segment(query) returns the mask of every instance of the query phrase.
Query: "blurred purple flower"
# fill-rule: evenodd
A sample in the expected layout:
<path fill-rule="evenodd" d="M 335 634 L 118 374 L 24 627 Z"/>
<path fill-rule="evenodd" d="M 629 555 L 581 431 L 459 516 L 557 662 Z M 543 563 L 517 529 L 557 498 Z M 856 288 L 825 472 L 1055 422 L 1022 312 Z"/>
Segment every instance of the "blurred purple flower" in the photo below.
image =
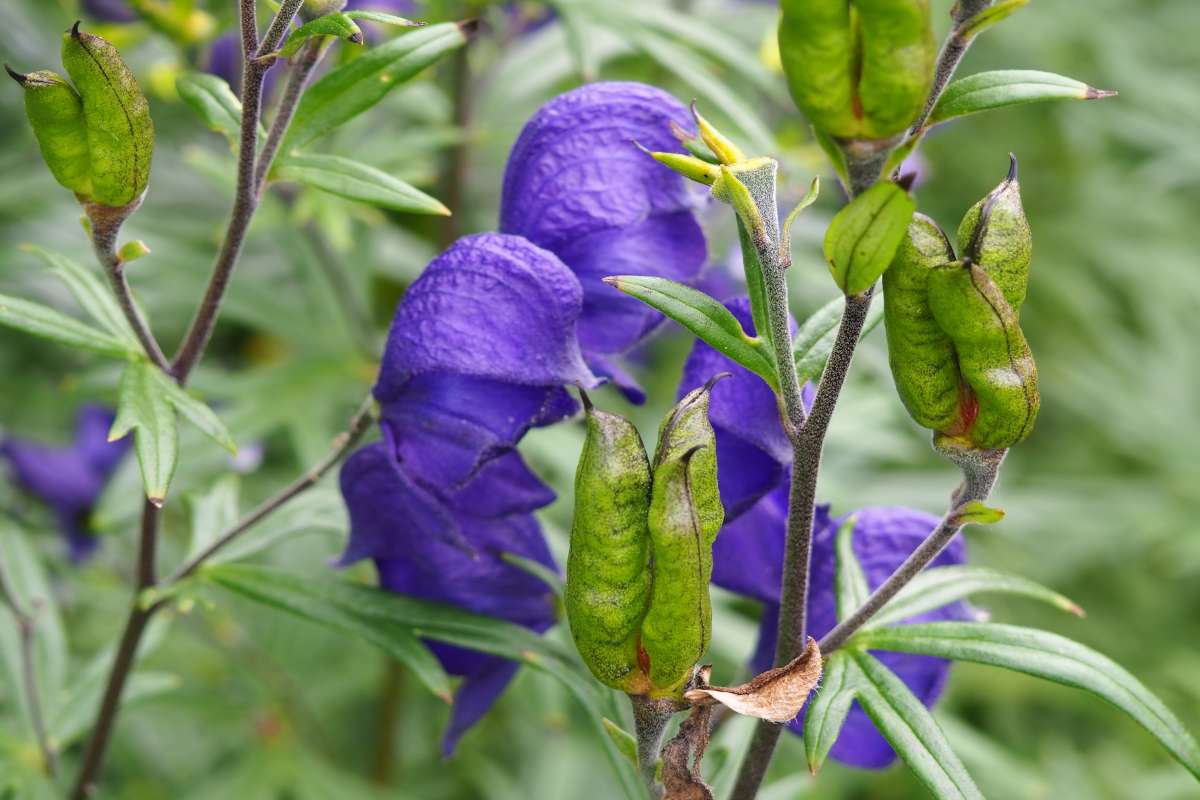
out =
<path fill-rule="evenodd" d="M 83 0 L 82 9 L 88 16 L 99 21 L 114 23 L 129 23 L 137 20 L 137 16 L 125 0 Z"/>
<path fill-rule="evenodd" d="M 110 443 L 107 435 L 115 417 L 111 411 L 100 406 L 86 405 L 78 412 L 74 440 L 68 446 L 53 446 L 12 438 L 0 440 L 0 456 L 8 461 L 15 479 L 26 491 L 43 501 L 53 511 L 68 548 L 69 557 L 78 564 L 94 552 L 99 541 L 87 530 L 88 518 L 107 481 L 128 448 L 128 439 Z"/>
<path fill-rule="evenodd" d="M 212 40 L 203 63 L 203 70 L 225 80 L 234 92 L 240 96 L 242 65 L 241 43 L 239 35 L 235 32 L 228 32 Z M 280 61 L 271 66 L 265 75 L 262 91 L 264 102 L 270 97 L 285 68 Z"/>
<path fill-rule="evenodd" d="M 714 545 L 713 583 L 764 603 L 759 640 L 750 664 L 757 673 L 773 665 L 785 544 L 788 491 L 792 454 L 781 424 L 774 395 L 763 380 L 698 340 L 686 362 L 679 391 L 682 395 L 718 371 L 731 371 L 734 376 L 717 384 L 712 395 L 710 418 L 716 434 L 719 485 L 727 521 Z M 856 519 L 853 542 L 871 589 L 878 587 L 939 522 L 924 512 L 903 508 L 867 508 L 851 513 Z M 815 513 L 812 569 L 809 602 L 809 634 L 819 638 L 836 624 L 834 584 L 834 538 L 843 518 L 831 519 L 827 505 Z M 831 754 L 843 763 L 866 768 L 884 768 L 896 758 L 894 753 L 856 702 Z M 878 655 L 927 705 L 933 703 L 943 690 L 950 663 L 932 657 L 890 653 Z M 966 607 L 961 602 L 907 621 L 967 618 Z M 935 567 L 964 562 L 966 549 L 958 538 L 933 562 Z M 747 330 L 752 329 L 748 298 L 740 297 L 725 304 Z M 794 733 L 802 733 L 803 713 L 789 724 Z M 812 403 L 812 385 L 804 386 L 806 405 Z"/>
<path fill-rule="evenodd" d="M 658 312 L 602 283 L 604 276 L 619 274 L 655 275 L 687 283 L 695 281 L 706 261 L 706 242 L 694 212 L 701 197 L 681 178 L 637 149 L 635 141 L 652 150 L 683 152 L 671 131 L 671 122 L 690 126 L 689 112 L 677 99 L 654 87 L 630 82 L 599 82 L 570 91 L 545 104 L 524 127 L 509 157 L 501 200 L 500 227 L 503 232 L 517 234 L 554 253 L 575 273 L 583 287 L 583 313 L 579 325 L 579 340 L 593 371 L 611 379 L 634 399 L 642 399 L 640 388 L 614 360 L 642 340 L 664 319 Z"/>

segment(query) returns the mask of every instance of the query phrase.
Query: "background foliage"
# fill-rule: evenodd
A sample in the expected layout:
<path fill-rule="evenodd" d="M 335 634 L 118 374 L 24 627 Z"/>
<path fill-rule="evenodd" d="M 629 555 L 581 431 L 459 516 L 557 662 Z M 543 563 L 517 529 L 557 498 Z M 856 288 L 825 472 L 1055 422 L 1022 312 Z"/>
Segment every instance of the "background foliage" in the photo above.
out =
<path fill-rule="evenodd" d="M 1000 179 L 1014 150 L 1035 238 L 1034 276 L 1023 322 L 1039 363 L 1044 403 L 1038 431 L 1010 457 L 994 502 L 1009 511 L 1004 524 L 968 532 L 973 561 L 1027 575 L 1071 596 L 1089 612 L 1083 621 L 1019 600 L 985 603 L 996 618 L 1055 630 L 1099 649 L 1140 677 L 1193 729 L 1200 727 L 1200 542 L 1194 520 L 1200 502 L 1197 424 L 1200 273 L 1195 268 L 1200 166 L 1192 140 L 1200 124 L 1199 52 L 1179 33 L 1200 28 L 1200 6 L 1188 0 L 1094 0 L 1084 9 L 1066 0 L 1040 0 L 980 39 L 959 74 L 1012 66 L 1052 70 L 1122 92 L 1118 99 L 1083 106 L 1048 104 L 960 122 L 929 137 L 920 206 L 947 226 Z M 468 126 L 456 124 L 456 60 L 448 60 L 327 140 L 321 150 L 353 156 L 419 185 L 455 209 L 453 222 L 386 212 L 296 187 L 271 194 L 257 217 L 210 355 L 194 381 L 243 447 L 238 461 L 186 427 L 175 494 L 209 492 L 218 476 L 263 465 L 239 481 L 243 509 L 319 458 L 367 389 L 391 310 L 404 287 L 453 234 L 493 228 L 504 161 L 520 126 L 543 101 L 578 83 L 580 68 L 598 77 L 642 79 L 703 103 L 708 114 L 783 160 L 785 192 L 801 195 L 821 158 L 759 49 L 775 22 L 773 5 L 724 0 L 677 3 L 563 0 L 556 19 L 530 27 L 544 6 L 466 8 L 434 2 L 419 15 L 432 20 L 482 14 L 490 29 L 469 48 Z M 609 796 L 612 780 L 582 710 L 556 681 L 528 668 L 447 764 L 436 751 L 447 708 L 369 644 L 275 613 L 213 588 L 192 599 L 148 658 L 145 698 L 129 704 L 107 773 L 113 798 L 492 798 Z M 1125 717 L 1084 695 L 985 666 L 957 665 L 938 715 L 986 796 L 1011 798 L 1181 798 L 1195 795 L 1195 782 Z M 201 290 L 232 194 L 232 153 L 173 95 L 174 76 L 186 55 L 140 28 L 110 31 L 148 88 L 158 137 L 149 198 L 127 230 L 154 251 L 129 269 L 163 342 L 178 340 Z M 905 503 L 939 513 L 955 478 L 903 412 L 891 386 L 881 329 L 861 348 L 831 434 L 822 493 L 840 511 L 872 503 Z M 65 562 L 48 513 L 0 481 L 4 558 L 28 547 L 50 576 L 76 676 L 118 630 L 126 605 L 139 493 L 136 463 L 129 458 L 97 507 L 95 522 L 107 538 L 97 559 L 80 569 Z M 0 96 L 0 291 L 74 309 L 69 295 L 20 243 L 35 242 L 89 261 L 77 206 L 40 163 L 14 86 Z M 4 329 L 0 334 L 0 424 L 9 433 L 64 442 L 78 403 L 114 399 L 118 368 Z M 317 575 L 341 549 L 345 515 L 331 481 L 261 532 L 289 536 L 253 558 Z M 800 739 L 786 736 L 764 797 L 825 797 L 920 798 L 924 792 L 904 767 L 868 774 L 828 764 L 815 784 L 807 775 Z M 19 70 L 54 64 L 59 34 L 79 14 L 69 0 L 15 0 L 0 7 L 0 53 Z M 543 516 L 555 553 L 565 556 L 570 482 L 583 430 L 567 424 L 529 435 L 523 449 L 561 497 Z M 838 199 L 829 190 L 797 233 L 793 296 L 799 316 L 832 297 L 818 242 Z M 643 354 L 651 403 L 630 412 L 648 429 L 670 404 L 690 337 L 671 328 Z M 732 677 L 752 648 L 755 608 L 714 589 L 716 675 Z M 167 558 L 179 559 L 189 542 L 187 504 L 174 503 L 165 528 Z M 726 215 L 716 213 L 709 231 L 711 259 L 728 261 L 736 238 Z M 29 760 L 23 744 L 0 737 L 0 774 Z M 741 727 L 742 719 L 724 730 L 707 765 L 717 771 Z M 0 681 L 0 720 L 16 717 L 11 683 Z M 70 708 L 86 724 L 95 702 L 86 696 Z M 233 3 L 208 4 L 227 28 Z"/>

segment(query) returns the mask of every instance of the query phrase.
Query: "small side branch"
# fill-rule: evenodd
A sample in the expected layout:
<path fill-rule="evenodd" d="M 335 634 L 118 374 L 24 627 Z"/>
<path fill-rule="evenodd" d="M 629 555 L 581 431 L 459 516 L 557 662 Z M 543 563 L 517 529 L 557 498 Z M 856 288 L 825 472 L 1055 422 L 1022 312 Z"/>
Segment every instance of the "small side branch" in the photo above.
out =
<path fill-rule="evenodd" d="M 37 679 L 34 651 L 36 632 L 36 621 L 32 612 L 24 608 L 17 596 L 1 561 L 0 562 L 0 598 L 8 606 L 18 628 L 22 690 L 29 715 L 31 727 L 41 755 L 44 769 L 49 776 L 53 777 L 57 769 L 56 755 L 50 743 L 43 713 Z"/>
<path fill-rule="evenodd" d="M 255 172 L 255 191 L 260 199 L 265 187 L 268 174 L 293 118 L 301 97 L 314 70 L 327 49 L 327 44 L 322 37 L 314 37 L 303 44 L 297 56 L 291 60 L 291 67 L 282 97 L 258 160 Z"/>

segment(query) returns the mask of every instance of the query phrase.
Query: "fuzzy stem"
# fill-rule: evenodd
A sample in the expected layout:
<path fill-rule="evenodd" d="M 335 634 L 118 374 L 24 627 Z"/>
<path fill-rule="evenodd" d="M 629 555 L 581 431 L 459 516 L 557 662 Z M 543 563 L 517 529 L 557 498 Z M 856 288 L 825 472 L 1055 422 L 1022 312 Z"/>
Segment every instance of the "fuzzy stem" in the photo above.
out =
<path fill-rule="evenodd" d="M 136 304 L 124 270 L 124 264 L 117 251 L 117 241 L 122 223 L 141 203 L 140 198 L 125 206 L 113 207 L 85 202 L 84 209 L 90 224 L 90 237 L 94 253 L 109 281 L 112 291 L 125 318 L 150 361 L 165 372 L 170 373 L 170 364 L 155 338 L 147 321 Z"/>
<path fill-rule="evenodd" d="M 22 606 L 4 568 L 4 563 L 0 560 L 0 598 L 9 608 L 19 630 L 20 664 L 22 687 L 30 720 L 30 724 L 42 758 L 44 772 L 52 778 L 57 769 L 56 755 L 51 745 L 45 724 L 38 685 L 34 656 L 34 647 L 36 631 L 36 621 L 33 614 Z"/>
<path fill-rule="evenodd" d="M 985 502 L 995 482 L 1006 451 L 975 451 L 980 457 L 972 462 L 960 462 L 964 477 L 963 483 L 954 494 L 951 506 L 938 525 L 901 565 L 853 612 L 822 638 L 819 644 L 820 652 L 825 655 L 840 647 L 906 585 L 928 566 L 956 536 L 963 526 L 959 514 L 964 505 L 972 501 Z"/>
<path fill-rule="evenodd" d="M 966 35 L 967 24 L 978 14 L 993 4 L 991 0 L 961 0 L 956 5 L 953 12 L 953 26 L 944 43 L 937 59 L 932 87 L 923 110 L 911 127 L 907 140 L 922 138 L 925 132 L 927 123 L 938 101 L 972 43 L 975 37 Z"/>
<path fill-rule="evenodd" d="M 663 791 L 656 778 L 657 765 L 660 757 L 664 735 L 671 718 L 681 707 L 679 702 L 669 698 L 656 700 L 640 695 L 629 695 L 633 711 L 637 744 L 637 759 L 640 774 L 652 797 L 661 797 Z"/>
<path fill-rule="evenodd" d="M 327 49 L 327 44 L 322 37 L 315 37 L 305 43 L 295 58 L 291 60 L 291 66 L 283 96 L 276 111 L 272 124 L 258 159 L 255 172 L 255 191 L 260 199 L 271 167 L 293 118 L 309 79 Z"/>

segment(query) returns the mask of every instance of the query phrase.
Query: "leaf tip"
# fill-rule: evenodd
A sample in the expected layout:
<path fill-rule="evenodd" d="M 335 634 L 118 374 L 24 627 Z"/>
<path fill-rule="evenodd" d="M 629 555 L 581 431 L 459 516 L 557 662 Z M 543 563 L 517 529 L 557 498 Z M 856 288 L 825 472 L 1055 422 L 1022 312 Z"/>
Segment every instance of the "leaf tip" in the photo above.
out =
<path fill-rule="evenodd" d="M 463 37 L 468 40 L 474 37 L 478 32 L 480 25 L 479 19 L 475 18 L 472 18 L 460 21 L 456 24 Z"/>
<path fill-rule="evenodd" d="M 148 502 L 156 508 L 161 509 L 165 503 L 165 492 L 159 492 L 161 493 L 148 494 L 147 497 Z"/>
<path fill-rule="evenodd" d="M 1110 90 L 1100 89 L 1090 86 L 1086 86 L 1085 95 L 1084 99 L 1102 99 L 1116 96 L 1120 93 L 1116 90 Z"/>

